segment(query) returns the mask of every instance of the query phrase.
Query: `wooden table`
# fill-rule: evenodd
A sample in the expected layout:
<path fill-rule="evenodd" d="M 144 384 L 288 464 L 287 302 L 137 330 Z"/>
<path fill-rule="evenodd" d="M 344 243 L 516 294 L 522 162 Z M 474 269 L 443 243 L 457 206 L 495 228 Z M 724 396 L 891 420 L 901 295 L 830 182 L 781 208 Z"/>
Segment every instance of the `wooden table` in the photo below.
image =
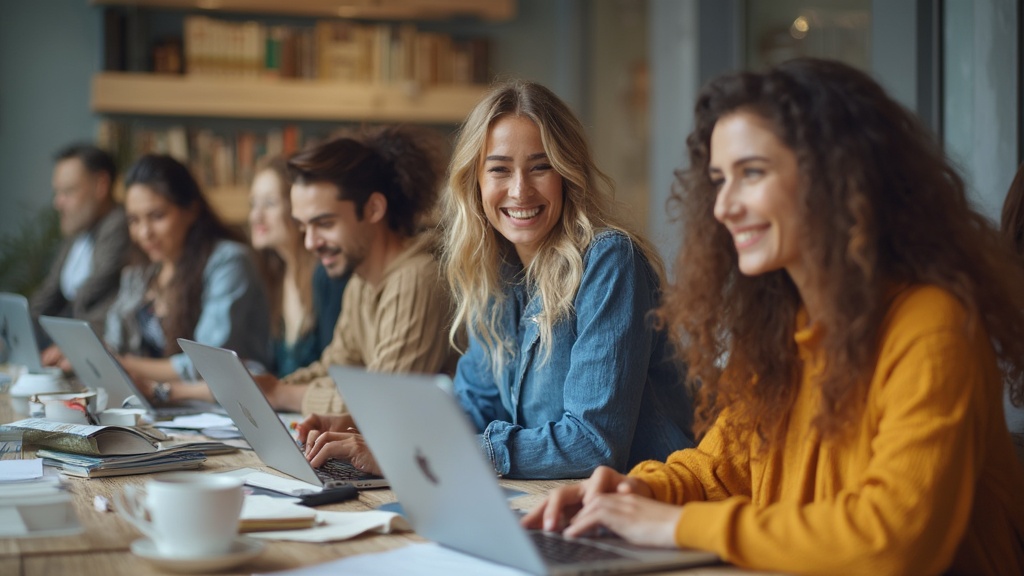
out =
<path fill-rule="evenodd" d="M 90 480 L 74 478 L 68 480 L 78 518 L 85 531 L 74 536 L 44 538 L 0 539 L 0 574 L 7 576 L 49 576 L 57 574 L 74 574 L 84 576 L 158 574 L 164 573 L 145 560 L 130 553 L 129 544 L 142 536 L 133 526 L 114 513 L 94 510 L 93 497 L 100 494 L 110 500 L 113 494 L 129 484 L 143 484 L 149 475 L 135 475 Z M 269 572 L 325 562 L 351 555 L 388 550 L 414 542 L 425 542 L 412 532 L 386 535 L 370 534 L 335 543 L 304 543 L 285 541 L 265 541 L 266 547 L 260 556 L 233 570 L 216 574 L 250 574 L 254 572 Z M 511 501 L 514 507 L 527 509 L 539 502 L 548 491 L 566 481 L 517 481 L 503 480 L 500 484 L 527 493 Z M 270 472 L 252 451 L 209 457 L 204 468 L 209 472 L 226 471 L 244 467 L 255 468 Z M 381 504 L 396 500 L 391 490 L 362 490 L 359 499 L 321 507 L 325 510 L 359 511 L 372 510 Z M 751 574 L 730 566 L 710 566 L 672 573 L 699 575 Z M 7 394 L 0 394 L 0 422 L 11 422 Z"/>

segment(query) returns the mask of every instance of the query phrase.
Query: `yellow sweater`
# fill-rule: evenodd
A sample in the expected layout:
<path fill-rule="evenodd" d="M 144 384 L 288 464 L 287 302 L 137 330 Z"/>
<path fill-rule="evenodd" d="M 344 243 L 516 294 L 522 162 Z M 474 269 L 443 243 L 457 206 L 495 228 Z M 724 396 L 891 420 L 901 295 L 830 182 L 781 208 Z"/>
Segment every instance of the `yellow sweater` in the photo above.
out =
<path fill-rule="evenodd" d="M 805 574 L 883 575 L 888 574 L 1024 574 L 1024 471 L 1017 460 L 1004 420 L 1001 377 L 991 345 L 982 328 L 968 329 L 964 307 L 948 293 L 933 286 L 905 288 L 896 298 L 883 325 L 878 360 L 856 429 L 841 439 L 825 442 L 811 425 L 819 405 L 815 377 L 821 366 L 820 335 L 812 327 L 799 330 L 795 337 L 804 367 L 800 390 L 788 420 L 784 441 L 762 452 L 753 436 L 730 426 L 726 410 L 697 447 L 672 454 L 665 463 L 651 461 L 638 464 L 630 474 L 648 483 L 658 500 L 685 505 L 675 531 L 678 545 L 709 550 L 742 567 Z"/>

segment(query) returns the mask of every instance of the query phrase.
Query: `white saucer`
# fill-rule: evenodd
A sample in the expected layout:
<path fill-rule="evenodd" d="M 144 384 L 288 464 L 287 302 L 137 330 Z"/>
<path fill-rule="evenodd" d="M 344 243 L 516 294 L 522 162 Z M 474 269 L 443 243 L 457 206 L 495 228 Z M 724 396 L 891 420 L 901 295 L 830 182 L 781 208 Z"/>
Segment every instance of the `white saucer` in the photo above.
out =
<path fill-rule="evenodd" d="M 226 553 L 218 555 L 192 558 L 168 557 L 161 554 L 152 540 L 144 538 L 133 541 L 129 547 L 132 553 L 149 561 L 159 567 L 169 571 L 185 573 L 217 571 L 238 565 L 259 555 L 264 550 L 264 542 L 246 537 L 238 537 L 232 544 L 231 549 Z"/>

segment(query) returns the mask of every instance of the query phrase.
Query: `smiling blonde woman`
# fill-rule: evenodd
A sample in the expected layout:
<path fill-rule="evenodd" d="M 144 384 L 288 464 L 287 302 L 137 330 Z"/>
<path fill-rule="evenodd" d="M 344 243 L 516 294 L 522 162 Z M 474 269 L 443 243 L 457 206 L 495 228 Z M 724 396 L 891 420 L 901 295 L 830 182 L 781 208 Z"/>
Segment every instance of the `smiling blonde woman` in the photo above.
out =
<path fill-rule="evenodd" d="M 456 301 L 456 326 L 468 328 L 469 344 L 457 367 L 454 385 L 457 397 L 478 428 L 481 443 L 498 474 L 511 477 L 542 478 L 582 477 L 601 464 L 623 470 L 643 459 L 672 450 L 674 441 L 690 445 L 691 403 L 683 384 L 684 370 L 674 357 L 674 347 L 666 332 L 654 328 L 651 313 L 660 303 L 662 264 L 649 243 L 617 221 L 610 180 L 596 168 L 580 122 L 560 98 L 539 84 L 514 81 L 497 86 L 473 110 L 461 128 L 451 163 L 448 188 L 443 201 L 444 267 Z"/>

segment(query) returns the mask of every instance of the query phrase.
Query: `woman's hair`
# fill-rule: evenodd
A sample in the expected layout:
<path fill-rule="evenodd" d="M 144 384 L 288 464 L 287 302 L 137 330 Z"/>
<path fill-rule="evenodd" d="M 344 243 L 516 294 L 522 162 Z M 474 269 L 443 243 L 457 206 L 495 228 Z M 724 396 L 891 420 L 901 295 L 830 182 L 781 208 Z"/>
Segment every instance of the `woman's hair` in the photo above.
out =
<path fill-rule="evenodd" d="M 823 328 L 823 349 L 828 362 L 821 377 L 821 404 L 815 424 L 824 435 L 835 435 L 859 414 L 878 351 L 881 325 L 894 289 L 905 284 L 932 284 L 949 291 L 966 307 L 973 322 L 981 321 L 1007 374 L 1016 401 L 1022 400 L 1021 376 L 1024 365 L 1024 279 L 1017 267 L 1006 266 L 1008 254 L 991 224 L 970 206 L 962 180 L 934 138 L 913 114 L 892 99 L 867 75 L 843 63 L 797 58 L 763 73 L 734 73 L 714 79 L 701 90 L 695 109 L 695 128 L 688 138 L 689 168 L 678 173 L 672 200 L 681 211 L 683 242 L 677 265 L 678 276 L 660 312 L 661 321 L 680 329 L 691 379 L 701 383 L 698 430 L 705 431 L 725 407 L 739 424 L 770 442 L 777 439 L 797 393 L 799 363 L 794 337 L 801 296 L 784 269 L 748 278 L 740 273 L 731 234 L 712 215 L 717 192 L 708 175 L 711 134 L 720 118 L 739 112 L 750 112 L 770 122 L 777 137 L 796 154 L 800 175 L 800 211 L 807 230 L 801 246 L 814 291 L 825 296 L 813 320 Z"/>
<path fill-rule="evenodd" d="M 493 228 L 484 213 L 479 185 L 479 173 L 484 157 L 489 128 L 501 117 L 518 117 L 530 119 L 539 129 L 544 149 L 554 169 L 563 179 L 563 204 L 561 217 L 525 271 L 526 284 L 540 293 L 542 312 L 538 319 L 541 347 L 545 354 L 550 352 L 553 325 L 570 316 L 583 273 L 583 255 L 598 228 L 612 228 L 626 232 L 640 249 L 656 273 L 663 275 L 661 261 L 654 249 L 642 238 L 629 232 L 614 214 L 610 179 L 596 167 L 582 125 L 566 104 L 545 86 L 523 81 L 509 81 L 495 86 L 471 112 L 460 129 L 449 169 L 447 192 L 442 200 L 442 216 L 445 233 L 443 260 L 447 278 L 453 289 L 457 312 L 450 335 L 453 345 L 463 323 L 484 342 L 491 355 L 492 370 L 499 371 L 512 344 L 498 328 L 507 279 L 502 276 L 504 266 L 516 259 L 513 245 Z"/>
<path fill-rule="evenodd" d="M 1001 232 L 1004 239 L 1017 256 L 1017 261 L 1024 265 L 1024 162 L 1019 167 L 1007 193 L 1001 216 Z"/>
<path fill-rule="evenodd" d="M 289 232 L 293 241 L 285 249 L 289 251 L 295 270 L 293 271 L 302 307 L 303 318 L 299 333 L 300 336 L 309 332 L 315 324 L 312 287 L 314 270 L 317 262 L 316 256 L 304 248 L 303 235 L 299 233 L 298 226 L 291 217 L 290 183 L 286 160 L 280 156 L 273 156 L 262 161 L 255 170 L 256 178 L 267 171 L 277 178 L 279 201 L 283 207 L 284 225 Z M 257 251 L 258 262 L 268 290 L 269 314 L 271 321 L 271 335 L 277 337 L 281 335 L 283 312 L 283 286 L 287 270 L 285 261 L 275 249 L 264 248 Z"/>
<path fill-rule="evenodd" d="M 362 218 L 366 201 L 373 192 L 380 192 L 387 200 L 388 226 L 395 232 L 407 236 L 415 235 L 435 209 L 444 167 L 444 141 L 436 131 L 420 127 L 398 125 L 365 130 L 355 135 L 340 137 L 296 154 L 287 163 L 290 181 L 304 184 L 327 182 L 339 188 L 339 198 L 355 202 L 357 217 Z"/>
<path fill-rule="evenodd" d="M 206 263 L 217 242 L 225 239 L 241 241 L 240 236 L 229 229 L 211 209 L 198 184 L 186 167 L 170 156 L 166 155 L 147 154 L 139 158 L 128 170 L 125 176 L 125 189 L 137 184 L 145 186 L 174 205 L 185 210 L 193 210 L 196 216 L 185 237 L 183 250 L 174 268 L 174 275 L 167 287 L 167 314 L 161 321 L 165 336 L 165 353 L 169 355 L 180 351 L 176 338 L 192 336 L 202 310 L 203 275 Z"/>

